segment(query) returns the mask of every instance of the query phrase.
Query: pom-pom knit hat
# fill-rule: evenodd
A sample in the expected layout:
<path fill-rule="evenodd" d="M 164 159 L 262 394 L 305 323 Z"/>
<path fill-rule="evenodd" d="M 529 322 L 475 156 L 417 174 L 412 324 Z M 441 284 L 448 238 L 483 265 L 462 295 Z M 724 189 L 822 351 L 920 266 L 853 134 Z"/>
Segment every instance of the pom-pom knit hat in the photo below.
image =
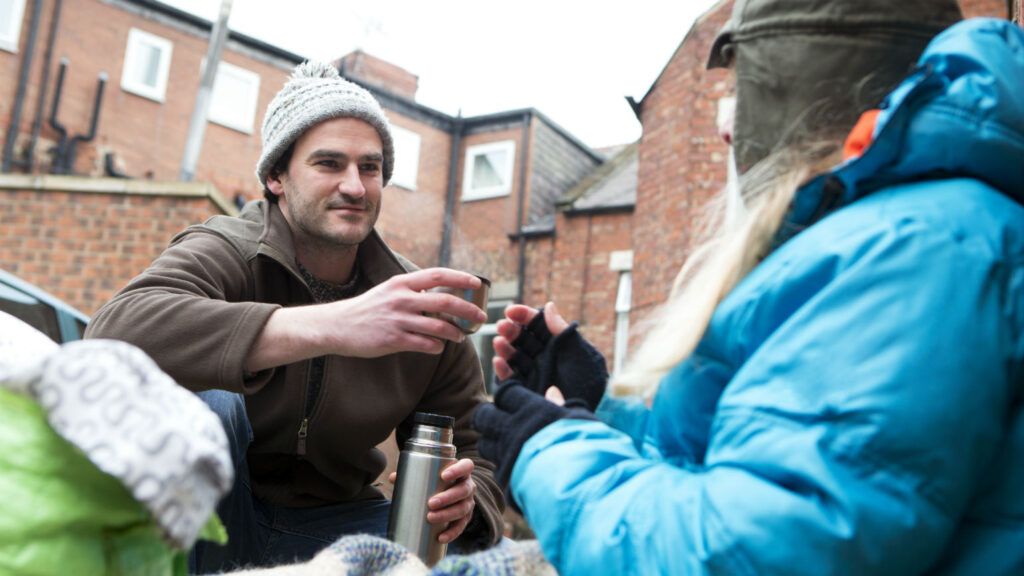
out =
<path fill-rule="evenodd" d="M 387 185 L 392 174 L 394 163 L 394 147 L 389 123 L 380 105 L 367 90 L 341 77 L 336 68 L 327 63 L 310 61 L 298 65 L 289 80 L 268 106 L 261 130 L 262 138 L 262 152 L 256 167 L 256 174 L 261 186 L 265 187 L 268 174 L 280 157 L 303 133 L 319 123 L 330 119 L 346 117 L 361 119 L 374 127 L 379 134 L 383 145 L 383 164 L 382 168 L 383 184 Z"/>

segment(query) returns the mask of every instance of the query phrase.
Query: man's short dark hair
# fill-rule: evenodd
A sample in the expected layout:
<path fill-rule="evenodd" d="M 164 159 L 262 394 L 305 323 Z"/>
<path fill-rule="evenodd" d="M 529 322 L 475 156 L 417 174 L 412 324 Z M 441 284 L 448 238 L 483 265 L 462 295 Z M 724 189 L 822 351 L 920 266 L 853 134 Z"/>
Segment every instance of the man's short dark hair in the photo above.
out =
<path fill-rule="evenodd" d="M 286 174 L 291 157 L 294 151 L 294 143 L 284 151 L 275 163 L 269 172 L 269 175 L 276 178 L 282 174 Z M 264 189 L 264 196 L 269 203 L 274 204 L 278 202 L 279 198 L 265 184 Z"/>

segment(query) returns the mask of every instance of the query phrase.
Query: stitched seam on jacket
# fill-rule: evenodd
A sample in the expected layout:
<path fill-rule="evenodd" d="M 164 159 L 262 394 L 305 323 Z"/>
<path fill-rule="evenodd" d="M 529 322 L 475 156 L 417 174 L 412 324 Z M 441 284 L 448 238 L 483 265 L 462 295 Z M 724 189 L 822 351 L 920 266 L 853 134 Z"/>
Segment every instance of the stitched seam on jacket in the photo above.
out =
<path fill-rule="evenodd" d="M 931 112 L 940 115 L 946 114 L 959 119 L 969 120 L 995 132 L 1024 148 L 1024 136 L 1006 125 L 997 119 L 980 116 L 975 109 L 962 107 L 947 101 L 930 102 L 919 114 Z M 914 120 L 920 119 L 918 115 Z"/>
<path fill-rule="evenodd" d="M 887 484 L 869 480 L 870 476 L 882 471 L 889 473 L 900 480 L 900 485 L 925 500 L 934 508 L 952 521 L 957 520 L 957 515 L 951 511 L 941 498 L 930 489 L 927 483 L 922 481 L 920 475 L 908 471 L 897 463 L 876 456 L 865 450 L 845 451 L 834 449 L 833 443 L 825 444 L 825 450 L 839 462 L 847 466 L 850 471 L 876 488 L 889 494 L 900 500 L 906 495 L 892 490 Z M 726 407 L 719 409 L 716 422 L 719 415 L 746 422 L 759 420 L 775 422 L 791 430 L 805 430 L 809 426 L 760 408 L 734 408 Z M 717 422 L 712 427 L 720 427 Z"/>

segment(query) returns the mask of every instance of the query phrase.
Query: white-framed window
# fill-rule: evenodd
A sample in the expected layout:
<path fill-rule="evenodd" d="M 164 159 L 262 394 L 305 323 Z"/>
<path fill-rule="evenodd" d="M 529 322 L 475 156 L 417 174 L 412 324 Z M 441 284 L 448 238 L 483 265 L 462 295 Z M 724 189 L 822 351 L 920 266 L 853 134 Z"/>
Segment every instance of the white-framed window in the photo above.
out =
<path fill-rule="evenodd" d="M 132 27 L 129 31 L 124 63 L 121 85 L 123 90 L 160 102 L 164 101 L 173 45 L 169 40 Z"/>
<path fill-rule="evenodd" d="M 473 200 L 503 196 L 511 194 L 515 153 L 515 141 L 508 140 L 469 147 L 466 152 L 462 200 Z"/>
<path fill-rule="evenodd" d="M 11 52 L 17 52 L 19 43 L 25 4 L 25 0 L 0 0 L 0 49 Z"/>
<path fill-rule="evenodd" d="M 633 254 L 631 250 L 613 252 L 610 257 L 609 269 L 620 272 L 615 303 L 616 318 L 614 348 L 614 362 L 613 373 L 618 373 L 624 365 L 628 350 L 629 332 L 629 317 L 631 308 L 632 286 L 631 270 L 632 266 Z"/>
<path fill-rule="evenodd" d="M 391 127 L 394 146 L 394 157 L 395 163 L 390 184 L 400 186 L 409 190 L 415 190 L 417 182 L 421 136 L 415 132 L 393 125 Z"/>
<path fill-rule="evenodd" d="M 209 121 L 248 134 L 253 133 L 259 95 L 260 81 L 259 74 L 229 63 L 221 61 L 218 65 L 207 116 Z"/>

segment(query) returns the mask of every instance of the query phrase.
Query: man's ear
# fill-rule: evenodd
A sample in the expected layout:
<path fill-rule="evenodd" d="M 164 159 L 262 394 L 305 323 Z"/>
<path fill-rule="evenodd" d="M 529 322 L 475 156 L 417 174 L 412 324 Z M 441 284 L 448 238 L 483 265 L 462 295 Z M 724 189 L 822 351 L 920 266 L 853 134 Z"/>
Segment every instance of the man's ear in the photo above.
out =
<path fill-rule="evenodd" d="M 266 184 L 267 189 L 277 196 L 281 197 L 284 193 L 282 178 L 282 174 L 276 171 L 272 171 L 267 175 Z"/>

